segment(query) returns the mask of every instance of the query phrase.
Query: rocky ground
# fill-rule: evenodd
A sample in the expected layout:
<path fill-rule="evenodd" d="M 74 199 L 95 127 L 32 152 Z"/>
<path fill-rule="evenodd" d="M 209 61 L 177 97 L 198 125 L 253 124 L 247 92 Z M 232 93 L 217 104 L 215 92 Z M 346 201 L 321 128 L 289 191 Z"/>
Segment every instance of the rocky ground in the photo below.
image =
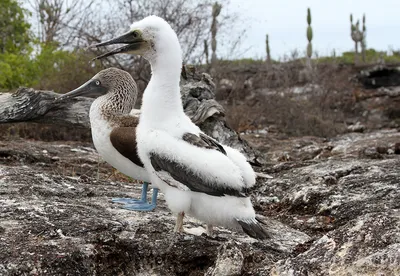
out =
<path fill-rule="evenodd" d="M 274 176 L 273 180 L 260 177 L 252 194 L 255 210 L 264 217 L 272 239 L 265 241 L 258 241 L 222 228 L 217 229 L 216 236 L 211 238 L 202 234 L 204 225 L 194 219 L 185 219 L 186 234 L 173 234 L 174 218 L 165 205 L 162 194 L 158 197 L 158 207 L 152 212 L 133 212 L 122 209 L 109 201 L 114 197 L 139 197 L 141 187 L 117 173 L 102 162 L 90 144 L 71 142 L 45 142 L 17 139 L 0 140 L 0 275 L 269 275 L 400 275 L 400 133 L 396 128 L 366 133 L 349 133 L 328 140 L 314 137 L 283 139 L 267 132 L 249 134 L 244 137 L 267 154 L 268 164 L 256 170 Z"/>

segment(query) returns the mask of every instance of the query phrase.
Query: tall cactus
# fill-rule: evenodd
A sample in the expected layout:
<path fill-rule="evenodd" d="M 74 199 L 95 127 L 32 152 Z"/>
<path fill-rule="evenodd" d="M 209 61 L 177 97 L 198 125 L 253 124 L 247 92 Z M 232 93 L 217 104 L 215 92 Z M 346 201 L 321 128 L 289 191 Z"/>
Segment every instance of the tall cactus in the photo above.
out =
<path fill-rule="evenodd" d="M 204 39 L 204 52 L 207 66 L 208 64 L 209 66 L 209 57 L 208 44 L 206 39 Z"/>
<path fill-rule="evenodd" d="M 307 25 L 308 23 L 307 32 L 307 38 L 308 42 L 307 47 L 307 67 L 310 68 L 311 68 L 312 47 L 312 43 L 313 33 L 311 25 L 311 12 L 309 7 L 307 10 Z"/>
<path fill-rule="evenodd" d="M 366 17 L 364 13 L 363 16 L 362 23 L 363 21 L 362 34 L 363 38 L 361 43 L 362 55 L 362 59 L 365 64 L 366 60 L 366 23 Z"/>
<path fill-rule="evenodd" d="M 267 33 L 266 38 L 266 45 L 267 65 L 271 65 L 270 47 L 269 44 L 269 36 Z"/>
<path fill-rule="evenodd" d="M 356 23 L 357 24 L 353 24 L 353 18 L 352 14 L 350 14 L 351 32 L 351 37 L 352 39 L 355 43 L 355 53 L 354 60 L 355 64 L 358 64 L 359 60 L 359 53 L 358 49 L 359 43 L 361 47 L 362 55 L 363 62 L 365 62 L 366 39 L 366 32 L 365 19 L 365 15 L 364 13 L 363 20 L 363 24 L 362 31 L 360 31 L 360 23 L 358 19 Z"/>
<path fill-rule="evenodd" d="M 213 4 L 212 11 L 212 18 L 213 16 L 211 27 L 211 31 L 212 41 L 211 46 L 212 50 L 211 65 L 214 68 L 217 60 L 216 52 L 217 44 L 216 38 L 217 30 L 217 16 L 220 14 L 222 7 L 218 2 L 216 2 Z"/>

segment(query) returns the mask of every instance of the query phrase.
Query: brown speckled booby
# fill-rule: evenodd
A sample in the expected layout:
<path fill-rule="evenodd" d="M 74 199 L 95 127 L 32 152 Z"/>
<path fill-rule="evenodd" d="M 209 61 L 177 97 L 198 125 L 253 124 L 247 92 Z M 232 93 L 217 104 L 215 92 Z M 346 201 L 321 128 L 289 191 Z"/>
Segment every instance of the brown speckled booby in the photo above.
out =
<path fill-rule="evenodd" d="M 80 87 L 57 98 L 57 102 L 80 96 L 96 97 L 91 106 L 89 115 L 93 142 L 96 149 L 105 161 L 121 172 L 139 181 L 144 181 L 141 200 L 125 198 L 112 199 L 114 202 L 125 203 L 124 208 L 134 210 L 151 210 L 155 208 L 157 193 L 157 189 L 154 189 L 152 203 L 147 203 L 147 189 L 150 179 L 137 153 L 136 130 L 139 120 L 139 118 L 130 114 L 136 101 L 137 95 L 137 84 L 128 72 L 115 68 L 109 68 L 99 72 L 91 79 Z"/>

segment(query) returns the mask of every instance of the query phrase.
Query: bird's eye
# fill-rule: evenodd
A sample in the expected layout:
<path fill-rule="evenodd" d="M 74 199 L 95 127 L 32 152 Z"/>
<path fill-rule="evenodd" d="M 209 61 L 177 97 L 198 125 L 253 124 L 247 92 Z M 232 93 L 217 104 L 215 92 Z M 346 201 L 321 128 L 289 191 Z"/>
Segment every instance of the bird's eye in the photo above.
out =
<path fill-rule="evenodd" d="M 137 31 L 133 31 L 133 33 L 132 34 L 134 38 L 137 38 L 139 35 Z"/>
<path fill-rule="evenodd" d="M 98 80 L 94 83 L 98 86 L 100 85 L 100 81 Z"/>

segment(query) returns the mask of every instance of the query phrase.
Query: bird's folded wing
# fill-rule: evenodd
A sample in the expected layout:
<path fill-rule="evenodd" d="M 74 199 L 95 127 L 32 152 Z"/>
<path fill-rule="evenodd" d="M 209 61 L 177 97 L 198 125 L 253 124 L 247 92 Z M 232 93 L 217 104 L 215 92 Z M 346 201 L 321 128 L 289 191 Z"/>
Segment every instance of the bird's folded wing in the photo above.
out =
<path fill-rule="evenodd" d="M 156 171 L 156 175 L 163 181 L 169 185 L 169 186 L 174 187 L 182 191 L 189 191 L 190 189 L 186 186 L 173 178 L 170 173 L 169 173 L 165 171 Z"/>
<path fill-rule="evenodd" d="M 247 161 L 245 157 L 238 151 L 232 148 L 226 147 L 225 148 L 214 139 L 202 133 L 199 134 L 199 136 L 191 133 L 185 133 L 182 138 L 183 140 L 196 146 L 210 149 L 214 149 L 222 153 L 227 156 L 231 161 L 236 164 L 241 171 L 246 188 L 252 187 L 255 183 L 255 174 L 251 166 Z"/>
<path fill-rule="evenodd" d="M 138 166 L 143 167 L 144 166 L 139 157 L 137 151 L 136 131 L 136 127 L 116 127 L 111 131 L 110 135 L 110 139 L 113 146 L 119 153 L 131 161 Z"/>
<path fill-rule="evenodd" d="M 239 173 L 234 179 L 236 183 L 229 182 L 233 178 L 225 180 L 223 176 L 226 172 L 222 172 L 224 163 L 226 165 L 227 171 L 231 170 L 235 175 L 237 168 L 225 155 L 226 153 L 223 147 L 211 138 L 203 134 L 197 135 L 189 133 L 185 133 L 180 141 L 176 145 L 177 150 L 173 154 L 168 151 L 152 151 L 150 154 L 151 163 L 157 175 L 169 185 L 182 189 L 182 186 L 172 183 L 171 178 L 192 191 L 204 193 L 215 196 L 221 196 L 228 195 L 240 197 L 246 197 L 242 183 L 243 181 Z M 188 165 L 191 163 L 199 164 L 198 161 L 202 162 L 205 166 L 193 165 Z M 209 168 L 218 163 L 220 169 Z M 165 147 L 172 146 L 166 144 Z M 165 172 L 170 175 L 166 176 Z"/>
<path fill-rule="evenodd" d="M 198 137 L 197 135 L 190 133 L 185 133 L 182 138 L 185 141 L 189 143 L 198 147 L 210 149 L 213 149 L 219 151 L 225 155 L 226 155 L 226 152 L 222 145 L 221 145 L 216 141 L 210 137 L 202 133 L 200 133 Z"/>

